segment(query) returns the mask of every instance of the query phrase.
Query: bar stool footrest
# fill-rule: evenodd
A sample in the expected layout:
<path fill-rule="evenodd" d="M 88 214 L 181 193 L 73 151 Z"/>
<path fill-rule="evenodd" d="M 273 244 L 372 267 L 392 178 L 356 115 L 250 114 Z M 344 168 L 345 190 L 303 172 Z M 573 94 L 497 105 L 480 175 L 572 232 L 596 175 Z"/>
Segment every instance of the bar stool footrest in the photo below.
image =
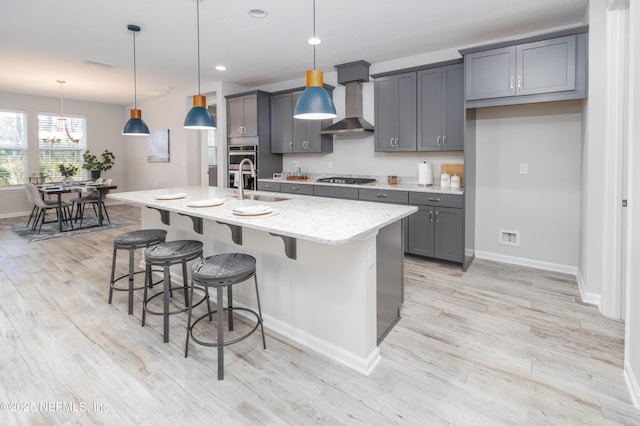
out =
<path fill-rule="evenodd" d="M 116 282 L 124 278 L 128 278 L 129 274 L 127 273 L 115 279 L 114 280 L 114 281 L 110 283 L 110 287 L 114 290 L 119 291 L 129 291 L 128 287 L 124 288 L 116 287 Z M 162 282 L 162 279 L 159 279 L 158 281 L 154 283 L 153 282 L 148 286 L 151 288 L 156 285 Z M 133 275 L 142 273 L 144 274 L 147 271 L 143 270 L 139 270 L 141 271 L 135 271 Z M 137 287 L 133 287 L 132 290 L 140 290 L 144 289 L 144 284 L 143 286 Z M 151 272 L 157 272 L 161 273 L 164 271 L 160 270 L 154 270 Z"/>
<path fill-rule="evenodd" d="M 219 344 L 216 342 L 205 342 L 196 338 L 193 334 L 193 330 L 197 323 L 203 319 L 209 317 L 209 313 L 203 315 L 195 320 L 192 324 L 188 331 L 192 340 L 196 343 L 205 346 L 213 347 L 226 346 L 245 340 L 249 337 L 257 330 L 261 323 L 260 317 L 257 312 L 251 309 L 240 307 L 227 307 L 222 310 L 226 312 L 231 311 L 243 311 L 248 312 L 252 314 L 256 317 L 256 323 L 250 331 L 239 337 L 233 340 L 225 341 L 221 344 Z M 217 313 L 217 309 L 213 311 L 211 311 L 211 315 Z"/>
<path fill-rule="evenodd" d="M 146 302 L 144 303 L 143 308 L 146 313 L 153 315 L 160 315 L 160 316 L 177 314 L 188 311 L 189 306 L 171 311 L 166 312 L 162 311 L 154 311 L 149 308 L 148 305 L 153 299 L 164 295 L 164 290 L 148 298 Z M 198 287 L 197 289 L 205 292 L 202 298 L 196 303 L 191 306 L 195 307 L 207 300 L 208 296 L 206 290 Z M 173 291 L 184 290 L 184 287 L 176 286 L 172 286 L 171 289 Z"/>

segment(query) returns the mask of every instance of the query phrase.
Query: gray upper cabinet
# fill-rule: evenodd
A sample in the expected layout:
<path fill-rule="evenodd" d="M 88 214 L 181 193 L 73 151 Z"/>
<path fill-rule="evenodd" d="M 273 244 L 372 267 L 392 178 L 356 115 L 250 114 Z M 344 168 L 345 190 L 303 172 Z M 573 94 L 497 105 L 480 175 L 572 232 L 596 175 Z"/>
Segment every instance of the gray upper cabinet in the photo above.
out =
<path fill-rule="evenodd" d="M 464 144 L 463 130 L 464 126 L 464 70 L 461 64 L 428 69 L 417 72 L 417 84 L 418 102 L 417 117 L 418 121 L 417 144 L 417 151 L 464 150 Z"/>
<path fill-rule="evenodd" d="M 475 50 L 464 54 L 465 82 L 465 97 L 468 107 L 488 106 L 582 98 L 586 97 L 586 64 L 587 36 L 585 32 L 544 39 L 535 39 L 485 50 Z"/>
<path fill-rule="evenodd" d="M 298 99 L 303 91 L 297 91 L 271 95 L 271 149 L 273 153 L 301 153 L 306 152 L 310 153 L 333 152 L 333 137 L 330 135 L 321 135 L 320 132 L 322 128 L 331 124 L 331 120 L 302 120 L 293 118 L 293 112 Z"/>
<path fill-rule="evenodd" d="M 258 136 L 258 110 L 257 93 L 249 95 L 228 99 L 228 137 L 233 137 Z"/>
<path fill-rule="evenodd" d="M 416 72 L 407 73 L 376 78 L 374 84 L 375 108 L 375 117 L 376 129 L 374 135 L 376 151 L 416 151 L 417 116 L 416 112 L 417 106 Z"/>
<path fill-rule="evenodd" d="M 576 81 L 576 35 L 536 42 L 516 46 L 516 95 L 523 95 L 553 92 L 574 90 Z"/>
<path fill-rule="evenodd" d="M 515 46 L 511 46 L 465 55 L 466 100 L 482 99 L 502 97 L 515 95 Z"/>

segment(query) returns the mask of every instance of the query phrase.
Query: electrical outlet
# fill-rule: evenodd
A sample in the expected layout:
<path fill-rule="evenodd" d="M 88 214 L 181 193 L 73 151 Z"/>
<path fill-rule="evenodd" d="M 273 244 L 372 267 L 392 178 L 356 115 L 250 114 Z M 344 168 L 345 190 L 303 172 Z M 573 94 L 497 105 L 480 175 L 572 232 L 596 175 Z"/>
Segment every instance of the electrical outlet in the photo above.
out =
<path fill-rule="evenodd" d="M 528 174 L 528 164 L 524 163 L 522 164 L 520 164 L 520 174 Z"/>
<path fill-rule="evenodd" d="M 500 229 L 499 232 L 499 243 L 503 245 L 507 245 L 516 247 L 520 247 L 520 231 L 516 230 L 512 230 Z"/>

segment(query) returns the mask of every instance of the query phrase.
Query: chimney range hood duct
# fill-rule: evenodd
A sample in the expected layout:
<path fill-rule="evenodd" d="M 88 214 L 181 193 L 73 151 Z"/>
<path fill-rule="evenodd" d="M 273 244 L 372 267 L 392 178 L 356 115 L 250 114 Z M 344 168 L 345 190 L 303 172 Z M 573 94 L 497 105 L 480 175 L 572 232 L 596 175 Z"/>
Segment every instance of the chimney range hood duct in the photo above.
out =
<path fill-rule="evenodd" d="M 356 134 L 365 135 L 370 134 L 374 132 L 374 126 L 363 118 L 362 82 L 369 82 L 369 68 L 370 64 L 364 61 L 357 61 L 349 63 L 335 66 L 338 71 L 338 83 L 345 85 L 345 118 L 327 127 L 321 131 L 321 134 L 340 135 L 352 135 Z"/>

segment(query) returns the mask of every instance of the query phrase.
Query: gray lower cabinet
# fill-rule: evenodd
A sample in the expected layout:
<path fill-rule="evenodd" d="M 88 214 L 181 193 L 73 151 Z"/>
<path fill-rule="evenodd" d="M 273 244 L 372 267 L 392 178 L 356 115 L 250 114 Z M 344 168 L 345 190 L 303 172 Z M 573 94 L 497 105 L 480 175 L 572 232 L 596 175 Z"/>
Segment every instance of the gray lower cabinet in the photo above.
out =
<path fill-rule="evenodd" d="M 401 74 L 381 77 L 376 78 L 374 84 L 375 108 L 375 119 L 376 127 L 374 135 L 375 145 L 375 151 L 386 151 L 390 152 L 403 151 L 416 151 L 416 131 L 417 127 L 416 102 L 417 97 L 416 86 L 416 72 L 410 72 Z"/>
<path fill-rule="evenodd" d="M 358 188 L 352 187 L 333 186 L 313 185 L 313 195 L 317 196 L 335 198 L 357 200 L 359 196 L 358 192 Z"/>
<path fill-rule="evenodd" d="M 417 73 L 417 91 L 418 95 L 417 114 L 418 119 L 417 146 L 418 151 L 464 150 L 464 69 L 462 63 L 445 67 L 422 70 Z"/>
<path fill-rule="evenodd" d="M 333 135 L 320 135 L 321 129 L 331 124 L 332 120 L 302 120 L 293 118 L 293 112 L 298 99 L 303 91 L 294 91 L 271 95 L 271 153 L 308 153 L 333 152 Z"/>
<path fill-rule="evenodd" d="M 284 183 L 280 183 L 280 192 L 285 193 L 289 193 L 303 195 L 313 195 L 313 185 L 307 184 Z"/>
<path fill-rule="evenodd" d="M 409 204 L 418 206 L 419 211 L 409 217 L 409 239 L 407 252 L 419 255 L 457 262 L 463 262 L 464 240 L 463 232 L 464 226 L 464 217 L 462 205 L 462 196 L 432 193 L 409 192 Z"/>
<path fill-rule="evenodd" d="M 257 189 L 260 191 L 265 191 L 280 192 L 280 183 L 269 182 L 265 182 L 261 180 L 258 180 Z"/>

